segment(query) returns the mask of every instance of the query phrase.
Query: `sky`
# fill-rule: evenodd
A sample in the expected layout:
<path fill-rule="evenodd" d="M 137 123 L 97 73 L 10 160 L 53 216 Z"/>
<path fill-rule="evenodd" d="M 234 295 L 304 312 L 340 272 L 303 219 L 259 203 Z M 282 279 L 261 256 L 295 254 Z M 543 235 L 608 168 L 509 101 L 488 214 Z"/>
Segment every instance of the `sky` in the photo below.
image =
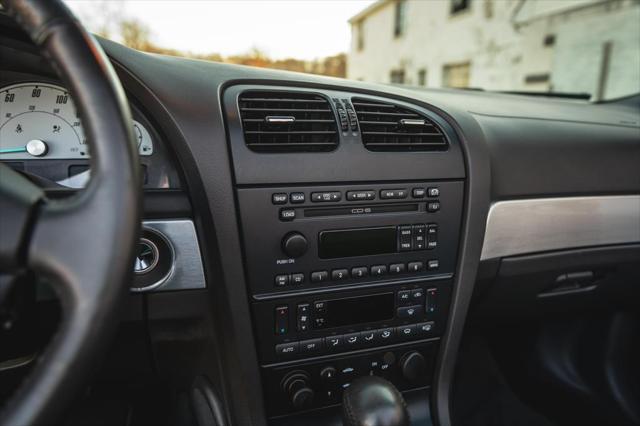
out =
<path fill-rule="evenodd" d="M 351 37 L 348 19 L 374 2 L 374 0 L 203 0 L 196 1 L 157 0 L 65 0 L 66 4 L 75 12 L 90 31 L 97 31 L 104 26 L 108 28 L 119 18 L 136 18 L 149 27 L 151 41 L 160 46 L 199 54 L 218 53 L 224 56 L 246 53 L 256 47 L 275 59 L 293 57 L 299 59 L 314 59 L 348 51 Z M 115 35 L 115 28 L 110 31 Z"/>

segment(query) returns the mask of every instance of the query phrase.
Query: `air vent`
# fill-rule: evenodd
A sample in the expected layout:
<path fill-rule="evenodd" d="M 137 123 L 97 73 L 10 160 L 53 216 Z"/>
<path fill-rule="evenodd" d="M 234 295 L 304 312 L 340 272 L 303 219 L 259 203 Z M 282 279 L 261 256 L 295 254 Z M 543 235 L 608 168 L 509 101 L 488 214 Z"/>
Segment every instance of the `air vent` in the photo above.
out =
<path fill-rule="evenodd" d="M 248 91 L 241 94 L 239 104 L 246 144 L 251 150 L 259 152 L 323 152 L 335 150 L 338 143 L 338 133 L 334 114 L 327 99 L 319 95 L 307 93 L 275 91 Z"/>
<path fill-rule="evenodd" d="M 363 142 L 366 148 L 372 151 L 439 151 L 446 150 L 448 146 L 445 136 L 439 127 L 425 116 L 403 107 L 393 104 L 364 99 L 354 98 L 352 102 L 358 118 Z"/>

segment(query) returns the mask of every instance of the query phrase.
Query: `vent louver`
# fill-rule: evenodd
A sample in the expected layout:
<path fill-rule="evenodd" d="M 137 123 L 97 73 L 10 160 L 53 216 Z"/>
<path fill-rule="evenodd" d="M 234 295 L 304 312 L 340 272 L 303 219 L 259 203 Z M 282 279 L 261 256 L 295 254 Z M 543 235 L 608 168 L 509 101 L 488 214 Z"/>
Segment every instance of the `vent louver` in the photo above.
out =
<path fill-rule="evenodd" d="M 239 105 L 246 145 L 252 150 L 258 152 L 324 152 L 334 150 L 338 144 L 338 133 L 334 114 L 327 99 L 319 95 L 308 93 L 276 91 L 248 91 L 241 94 L 239 98 Z"/>
<path fill-rule="evenodd" d="M 394 104 L 365 99 L 353 98 L 352 103 L 358 118 L 363 142 L 365 147 L 372 151 L 441 151 L 447 149 L 448 144 L 445 136 L 439 127 L 425 116 L 406 108 Z"/>

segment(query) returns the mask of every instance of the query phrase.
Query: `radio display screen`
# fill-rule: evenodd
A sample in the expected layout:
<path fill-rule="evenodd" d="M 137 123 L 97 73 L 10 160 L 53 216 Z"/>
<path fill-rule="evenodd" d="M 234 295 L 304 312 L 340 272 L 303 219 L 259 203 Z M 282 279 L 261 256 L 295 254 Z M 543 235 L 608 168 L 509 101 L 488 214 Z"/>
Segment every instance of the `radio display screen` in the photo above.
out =
<path fill-rule="evenodd" d="M 318 249 L 319 257 L 325 259 L 359 256 L 393 253 L 397 251 L 397 235 L 395 226 L 384 227 L 325 231 L 320 232 L 319 236 Z"/>
<path fill-rule="evenodd" d="M 394 318 L 394 293 L 384 293 L 382 294 L 331 300 L 327 301 L 327 311 L 326 318 L 327 322 L 326 327 L 339 327 L 362 323 L 389 320 Z"/>

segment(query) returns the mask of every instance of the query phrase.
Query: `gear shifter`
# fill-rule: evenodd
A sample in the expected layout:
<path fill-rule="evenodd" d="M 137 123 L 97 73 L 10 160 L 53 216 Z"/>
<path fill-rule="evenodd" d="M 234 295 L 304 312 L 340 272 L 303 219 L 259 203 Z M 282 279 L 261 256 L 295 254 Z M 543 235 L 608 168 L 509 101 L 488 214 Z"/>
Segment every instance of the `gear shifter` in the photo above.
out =
<path fill-rule="evenodd" d="M 393 384 L 383 378 L 375 376 L 367 376 L 355 380 L 345 391 L 343 395 L 343 420 L 345 426 L 409 426 L 409 416 L 405 402 L 401 394 Z"/>

